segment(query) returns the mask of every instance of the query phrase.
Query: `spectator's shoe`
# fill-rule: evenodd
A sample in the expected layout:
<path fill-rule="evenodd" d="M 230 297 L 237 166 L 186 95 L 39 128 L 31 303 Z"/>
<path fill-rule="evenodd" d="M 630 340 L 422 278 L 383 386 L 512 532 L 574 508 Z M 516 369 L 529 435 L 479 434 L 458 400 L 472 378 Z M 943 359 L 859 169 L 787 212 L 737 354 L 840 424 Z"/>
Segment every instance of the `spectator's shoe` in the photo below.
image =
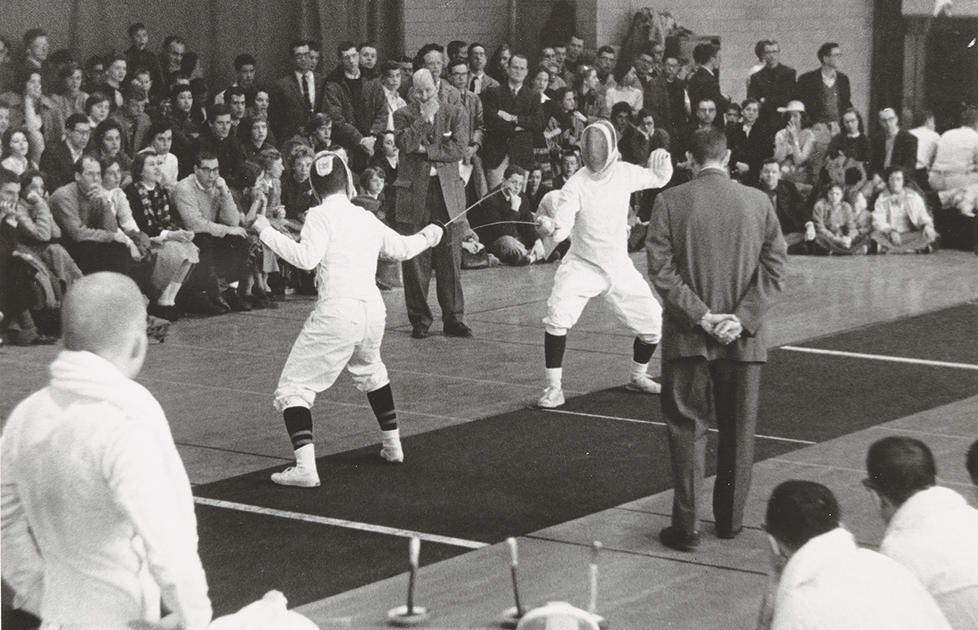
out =
<path fill-rule="evenodd" d="M 28 345 L 51 345 L 55 344 L 58 340 L 58 338 L 53 336 L 41 333 L 39 334 L 30 341 Z"/>
<path fill-rule="evenodd" d="M 179 320 L 181 314 L 177 307 L 173 305 L 161 305 L 154 302 L 148 305 L 147 310 L 148 314 L 158 318 L 167 320 L 173 322 Z"/>
<path fill-rule="evenodd" d="M 411 337 L 417 339 L 423 339 L 429 337 L 429 331 L 427 327 L 421 326 L 414 326 L 411 333 Z"/>
<path fill-rule="evenodd" d="M 209 295 L 211 294 L 205 294 L 206 308 L 201 312 L 208 314 L 224 314 L 230 312 L 232 309 L 228 302 L 219 294 Z"/>
<path fill-rule="evenodd" d="M 672 526 L 668 526 L 661 530 L 659 536 L 660 542 L 667 547 L 680 551 L 689 552 L 695 551 L 700 542 L 700 536 L 698 532 L 684 532 Z"/>
<path fill-rule="evenodd" d="M 537 403 L 537 406 L 541 408 L 555 408 L 565 404 L 565 398 L 561 388 L 557 386 L 548 386 L 544 391 Z"/>
<path fill-rule="evenodd" d="M 653 380 L 646 374 L 641 375 L 632 377 L 629 382 L 625 386 L 625 390 L 634 391 L 650 394 L 661 394 L 661 385 Z"/>
<path fill-rule="evenodd" d="M 735 528 L 733 528 L 717 525 L 715 527 L 715 534 L 717 538 L 724 539 L 734 539 L 740 534 L 743 528 L 742 526 Z"/>
<path fill-rule="evenodd" d="M 230 309 L 237 312 L 251 311 L 252 307 L 246 302 L 242 298 L 235 289 L 229 289 L 224 292 L 223 296 Z"/>
<path fill-rule="evenodd" d="M 300 466 L 291 466 L 280 472 L 271 474 L 271 480 L 275 483 L 280 485 L 300 487 L 316 487 L 320 486 L 320 479 L 316 470 Z"/>
<path fill-rule="evenodd" d="M 445 336 L 465 338 L 471 338 L 473 335 L 471 328 L 464 323 L 459 321 L 445 323 L 443 330 Z"/>
<path fill-rule="evenodd" d="M 403 449 L 399 443 L 398 444 L 388 445 L 383 445 L 379 455 L 386 461 L 390 463 L 402 463 L 404 459 Z"/>

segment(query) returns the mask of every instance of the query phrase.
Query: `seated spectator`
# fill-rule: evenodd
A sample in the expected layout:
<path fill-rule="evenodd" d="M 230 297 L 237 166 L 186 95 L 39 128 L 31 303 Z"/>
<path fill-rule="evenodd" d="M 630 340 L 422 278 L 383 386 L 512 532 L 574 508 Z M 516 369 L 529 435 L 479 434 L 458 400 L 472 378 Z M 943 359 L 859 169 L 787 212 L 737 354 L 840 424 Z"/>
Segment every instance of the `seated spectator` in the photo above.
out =
<path fill-rule="evenodd" d="M 105 66 L 104 79 L 104 83 L 96 88 L 110 97 L 112 111 L 122 106 L 124 99 L 122 91 L 128 68 L 126 59 L 123 54 L 113 53 L 104 58 Z"/>
<path fill-rule="evenodd" d="M 51 384 L 17 406 L 5 424 L 2 440 L 3 576 L 25 611 L 44 620 L 44 626 L 97 628 L 166 627 L 203 630 L 212 619 L 206 580 L 197 551 L 197 530 L 191 488 L 164 413 L 152 395 L 135 381 L 146 356 L 146 311 L 139 290 L 130 279 L 114 274 L 100 274 L 81 279 L 67 294 L 63 309 L 64 347 L 50 367 Z M 163 606 L 172 613 L 160 624 Z"/>
<path fill-rule="evenodd" d="M 327 114 L 317 113 L 310 117 L 299 133 L 287 139 L 281 149 L 285 155 L 291 155 L 294 151 L 296 146 L 301 145 L 305 146 L 312 150 L 314 154 L 320 151 L 330 148 L 333 144 L 332 136 L 333 124 L 332 120 Z"/>
<path fill-rule="evenodd" d="M 630 106 L 626 103 L 621 102 L 616 104 L 611 110 L 608 117 L 612 124 L 619 139 L 623 138 L 626 132 L 635 125 L 632 120 L 632 114 Z"/>
<path fill-rule="evenodd" d="M 934 112 L 924 109 L 914 115 L 914 128 L 909 132 L 917 138 L 917 160 L 914 174 L 914 178 L 918 185 L 925 190 L 929 188 L 928 178 L 930 170 L 934 161 L 940 136 L 936 131 L 936 124 Z"/>
<path fill-rule="evenodd" d="M 281 177 L 284 171 L 282 156 L 275 148 L 267 148 L 258 155 L 255 162 L 249 165 L 248 181 L 254 173 L 253 183 L 245 188 L 243 197 L 250 209 L 241 217 L 241 225 L 249 229 L 259 215 L 267 216 L 280 231 L 287 231 L 285 220 L 285 209 L 282 203 L 282 192 Z M 256 234 L 249 234 L 248 239 L 251 246 L 249 261 L 250 274 L 243 283 L 238 293 L 254 308 L 277 308 L 272 296 L 268 280 L 270 274 L 281 275 L 279 259 L 269 248 L 260 242 Z"/>
<path fill-rule="evenodd" d="M 559 174 L 555 177 L 553 188 L 558 189 L 562 188 L 564 184 L 570 177 L 580 169 L 581 165 L 580 155 L 577 151 L 568 149 L 561 153 Z"/>
<path fill-rule="evenodd" d="M 865 255 L 868 251 L 866 237 L 859 232 L 851 205 L 845 201 L 842 184 L 833 183 L 828 186 L 825 195 L 815 203 L 813 211 L 813 220 L 816 232 L 816 243 L 831 255 Z"/>
<path fill-rule="evenodd" d="M 174 86 L 170 94 L 171 110 L 168 118 L 172 128 L 172 153 L 177 156 L 179 167 L 179 175 L 182 179 L 193 170 L 194 154 L 197 139 L 200 134 L 200 128 L 191 116 L 194 104 L 193 94 L 188 85 L 179 84 Z"/>
<path fill-rule="evenodd" d="M 625 70 L 620 69 L 614 72 L 615 85 L 607 90 L 605 108 L 609 113 L 616 103 L 625 103 L 629 106 L 631 115 L 636 115 L 643 107 L 644 93 L 640 79 L 634 66 L 629 65 Z"/>
<path fill-rule="evenodd" d="M 74 169 L 75 164 L 85 150 L 91 135 L 91 128 L 89 120 L 85 115 L 76 113 L 68 117 L 65 127 L 65 139 L 58 143 L 47 147 L 42 154 L 40 162 L 40 169 L 45 179 L 45 184 L 50 191 L 73 181 Z"/>
<path fill-rule="evenodd" d="M 101 165 L 96 157 L 85 154 L 75 164 L 75 181 L 54 191 L 49 200 L 49 206 L 62 233 L 62 243 L 84 274 L 100 271 L 113 271 L 129 275 L 133 270 L 133 263 L 125 234 L 119 228 L 108 197 L 104 195 L 101 185 Z"/>
<path fill-rule="evenodd" d="M 858 230 L 861 236 L 869 236 L 872 232 L 872 213 L 870 209 L 864 192 L 867 182 L 864 171 L 856 167 L 850 167 L 845 170 L 844 177 L 844 200 L 849 203 L 852 208 Z M 870 240 L 869 244 L 871 254 L 876 251 L 875 242 Z"/>
<path fill-rule="evenodd" d="M 669 134 L 663 129 L 656 126 L 656 122 L 651 112 L 647 110 L 640 110 L 637 116 L 635 125 L 628 124 L 624 133 L 620 136 L 619 147 L 623 159 L 628 162 L 645 166 L 652 151 L 661 148 L 669 151 L 671 140 Z"/>
<path fill-rule="evenodd" d="M 243 187 L 244 169 L 244 158 L 237 140 L 231 133 L 232 127 L 230 108 L 226 105 L 215 105 L 208 108 L 208 123 L 197 139 L 196 146 L 197 153 L 204 151 L 217 156 L 220 164 L 220 175 L 230 188 L 240 191 Z"/>
<path fill-rule="evenodd" d="M 393 222 L 387 213 L 387 204 L 384 197 L 385 176 L 383 170 L 377 167 L 368 167 L 362 173 L 359 181 L 362 192 L 352 200 L 353 203 L 376 215 L 381 221 L 390 226 Z M 400 263 L 396 261 L 388 261 L 383 259 L 378 261 L 376 275 L 377 286 L 382 290 L 390 290 L 403 286 Z"/>
<path fill-rule="evenodd" d="M 38 162 L 45 147 L 57 143 L 61 138 L 64 127 L 64 120 L 59 109 L 42 91 L 42 72 L 34 70 L 26 73 L 20 83 L 16 84 L 17 91 L 0 94 L 0 102 L 9 108 L 9 128 L 22 128 L 29 134 L 32 152 L 30 158 L 34 163 Z"/>
<path fill-rule="evenodd" d="M 0 102 L 0 134 L 4 133 L 10 126 L 10 106 Z"/>
<path fill-rule="evenodd" d="M 386 131 L 377 135 L 377 150 L 370 163 L 371 167 L 379 168 L 383 174 L 385 183 L 396 181 L 399 155 L 394 132 Z M 382 206 L 385 216 L 393 216 L 394 196 L 396 190 L 392 187 L 388 187 L 383 198 Z"/>
<path fill-rule="evenodd" d="M 878 176 L 891 166 L 897 166 L 901 168 L 907 173 L 912 173 L 916 170 L 917 147 L 916 137 L 900 127 L 899 115 L 891 108 L 884 108 L 879 113 L 880 132 L 871 138 L 868 172 L 871 177 Z"/>
<path fill-rule="evenodd" d="M 875 495 L 876 503 L 886 527 L 879 552 L 898 562 L 913 573 L 935 600 L 953 630 L 973 629 L 978 626 L 978 510 L 971 508 L 962 496 L 949 488 L 938 487 L 936 465 L 930 449 L 921 440 L 900 436 L 892 436 L 876 441 L 870 446 L 866 458 L 867 479 L 862 482 Z"/>
<path fill-rule="evenodd" d="M 531 264 L 543 258 L 543 246 L 536 235 L 533 225 L 534 218 L 529 211 L 529 203 L 521 192 L 523 190 L 526 171 L 519 166 L 510 165 L 504 173 L 504 180 L 500 187 L 503 193 L 491 196 L 484 200 L 469 213 L 468 219 L 472 228 L 491 253 L 504 265 L 519 266 Z M 526 222 L 530 225 L 514 224 L 514 221 Z"/>
<path fill-rule="evenodd" d="M 173 143 L 173 131 L 171 123 L 166 119 L 157 119 L 152 124 L 147 135 L 150 144 L 144 150 L 152 150 L 159 158 L 162 171 L 162 178 L 160 183 L 167 192 L 172 192 L 179 178 L 179 164 L 177 156 L 170 151 Z"/>
<path fill-rule="evenodd" d="M 248 102 L 253 102 L 258 88 L 255 83 L 256 69 L 257 61 L 253 56 L 247 53 L 243 53 L 236 56 L 233 63 L 235 74 L 235 80 L 230 87 L 216 94 L 213 100 L 214 104 L 230 104 L 228 97 L 228 89 L 232 88 L 241 88 Z"/>
<path fill-rule="evenodd" d="M 208 109 L 210 100 L 208 87 L 205 81 L 201 78 L 189 79 L 189 85 L 193 98 L 193 105 L 190 114 L 191 118 L 196 122 L 203 132 L 206 128 L 210 120 L 210 113 Z M 190 76 L 185 72 L 183 76 Z"/>
<path fill-rule="evenodd" d="M 879 253 L 929 253 L 933 251 L 938 235 L 935 230 L 932 219 L 925 206 L 922 196 L 914 190 L 906 186 L 904 171 L 899 167 L 891 167 L 885 171 L 886 190 L 876 198 L 873 213 L 873 232 L 871 237 L 877 244 Z"/>
<path fill-rule="evenodd" d="M 930 187 L 939 193 L 942 204 L 947 207 L 959 188 L 967 187 L 978 183 L 978 107 L 971 106 L 964 109 L 961 115 L 961 126 L 944 132 L 939 140 L 929 178 Z M 974 215 L 974 209 L 961 208 L 964 214 Z"/>
<path fill-rule="evenodd" d="M 159 72 L 159 60 L 156 55 L 147 48 L 150 37 L 145 24 L 137 22 L 130 25 L 127 29 L 127 35 L 131 45 L 125 52 L 127 68 L 130 72 L 131 76 L 135 76 L 140 69 L 144 70 L 148 76 L 149 84 L 143 86 L 149 94 L 153 94 L 152 85 L 160 81 Z"/>
<path fill-rule="evenodd" d="M 557 123 L 558 133 L 546 132 L 552 140 L 551 145 L 551 153 L 558 153 L 563 150 L 579 147 L 584 128 L 587 123 L 587 117 L 577 109 L 577 97 L 575 91 L 568 87 L 555 90 L 552 100 L 559 106 L 553 110 L 552 117 Z"/>
<path fill-rule="evenodd" d="M 2 152 L 0 152 L 0 167 L 12 172 L 18 177 L 29 170 L 37 170 L 37 165 L 31 158 L 32 151 L 28 133 L 25 129 L 12 127 L 2 134 Z"/>
<path fill-rule="evenodd" d="M 110 117 L 119 123 L 122 135 L 122 151 L 130 157 L 147 145 L 147 136 L 151 123 L 150 117 L 144 112 L 148 101 L 148 94 L 140 82 L 132 80 L 125 83 L 122 90 L 124 102 Z"/>
<path fill-rule="evenodd" d="M 47 196 L 44 181 L 38 171 L 28 171 L 20 177 L 20 195 L 15 214 L 19 245 L 27 250 L 43 264 L 50 275 L 55 296 L 59 303 L 68 287 L 82 276 L 81 270 L 62 245 L 58 242 L 62 237 L 61 231 L 54 219 L 46 200 Z"/>
<path fill-rule="evenodd" d="M 815 181 L 814 160 L 815 137 L 805 116 L 805 107 L 802 102 L 793 100 L 787 106 L 777 109 L 783 114 L 784 126 L 774 136 L 774 157 L 781 166 L 783 177 L 796 183 L 811 186 Z"/>
<path fill-rule="evenodd" d="M 861 114 L 853 107 L 844 112 L 841 118 L 841 131 L 832 138 L 828 147 L 828 153 L 838 151 L 853 159 L 866 165 L 870 157 L 870 144 L 864 130 Z"/>
<path fill-rule="evenodd" d="M 90 94 L 85 104 L 85 113 L 89 120 L 92 131 L 102 122 L 108 119 L 112 111 L 110 97 L 103 92 L 95 91 Z"/>
<path fill-rule="evenodd" d="M 183 227 L 194 232 L 194 244 L 199 248 L 199 262 L 187 282 L 187 310 L 211 314 L 250 310 L 238 291 L 241 281 L 247 277 L 249 248 L 246 229 L 240 225 L 241 216 L 226 182 L 221 178 L 219 158 L 214 154 L 203 151 L 197 155 L 194 173 L 178 182 L 173 194 L 173 201 Z"/>
<path fill-rule="evenodd" d="M 308 210 L 319 203 L 313 195 L 309 177 L 314 156 L 313 150 L 304 145 L 297 145 L 288 158 L 286 172 L 282 181 L 282 201 L 285 212 L 285 218 L 281 230 L 296 236 L 300 234 Z M 316 295 L 314 271 L 301 270 L 281 261 L 281 283 L 273 283 L 270 279 L 270 284 L 274 294 L 279 295 L 289 292 L 298 292 L 305 295 Z"/>
<path fill-rule="evenodd" d="M 242 88 L 238 86 L 232 86 L 225 91 L 226 104 L 231 114 L 231 135 L 236 135 L 237 130 L 240 123 L 246 115 L 247 109 L 247 100 L 246 91 Z"/>
<path fill-rule="evenodd" d="M 529 204 L 527 209 L 530 213 L 535 215 L 541 200 L 546 193 L 552 190 L 543 180 L 543 167 L 539 164 L 533 164 L 529 170 L 527 176 L 527 181 L 525 193 L 526 200 Z"/>
<path fill-rule="evenodd" d="M 749 186 L 756 185 L 762 162 L 771 155 L 773 150 L 772 141 L 766 130 L 758 121 L 760 110 L 760 103 L 753 99 L 745 99 L 741 105 L 741 122 L 727 126 L 725 130 L 729 147 L 731 151 L 730 166 L 732 177 Z"/>
<path fill-rule="evenodd" d="M 100 161 L 111 159 L 118 160 L 123 174 L 123 185 L 127 185 L 130 181 L 131 157 L 122 150 L 122 127 L 116 120 L 110 118 L 95 128 L 89 146 L 90 152 Z"/>
<path fill-rule="evenodd" d="M 266 119 L 248 117 L 242 120 L 237 129 L 238 140 L 244 161 L 252 167 L 258 163 L 258 157 L 264 150 L 276 148 L 267 141 L 268 133 L 268 124 Z"/>
<path fill-rule="evenodd" d="M 102 194 L 107 198 L 118 226 L 127 238 L 126 244 L 134 261 L 138 263 L 144 262 L 150 251 L 150 241 L 148 236 L 142 233 L 133 218 L 129 202 L 122 188 L 122 173 L 118 158 L 110 157 L 100 161 L 102 176 Z"/>
<path fill-rule="evenodd" d="M 67 120 L 72 114 L 84 114 L 86 102 L 89 96 L 87 92 L 82 90 L 83 75 L 81 67 L 77 63 L 72 61 L 64 65 L 58 73 L 61 83 L 57 88 L 57 93 L 51 95 L 50 98 L 60 111 L 63 120 Z"/>
<path fill-rule="evenodd" d="M 835 628 L 885 629 L 889 630 L 950 629 L 936 603 L 911 573 L 894 561 L 876 552 L 858 547 L 852 534 L 841 526 L 839 505 L 831 491 L 823 485 L 811 481 L 791 480 L 782 483 L 774 489 L 767 503 L 766 528 L 771 546 L 771 565 L 770 580 L 758 624 L 758 629 Z"/>
<path fill-rule="evenodd" d="M 724 114 L 724 119 L 723 123 L 725 127 L 729 125 L 739 125 L 742 121 L 742 113 L 741 106 L 732 100 L 728 105 Z"/>
<path fill-rule="evenodd" d="M 83 69 L 84 74 L 83 89 L 90 94 L 100 85 L 104 82 L 104 61 L 101 55 L 93 55 L 85 61 Z"/>
<path fill-rule="evenodd" d="M 793 182 L 782 178 L 780 166 L 775 158 L 768 158 L 763 161 L 760 172 L 758 188 L 766 193 L 771 200 L 788 247 L 788 254 L 813 254 L 819 250 L 815 241 L 817 236 L 814 222 L 803 197 Z"/>
<path fill-rule="evenodd" d="M 672 138 L 673 144 L 671 154 L 674 161 L 679 165 L 685 165 L 688 169 L 687 153 L 690 148 L 693 135 L 697 130 L 714 128 L 717 114 L 717 105 L 712 99 L 706 98 L 695 103 L 694 117 L 685 128 L 681 130 L 677 137 Z"/>
<path fill-rule="evenodd" d="M 138 153 L 133 162 L 133 182 L 125 188 L 125 194 L 132 217 L 138 229 L 148 240 L 147 262 L 151 267 L 149 282 L 152 301 L 148 307 L 149 314 L 171 321 L 177 320 L 181 314 L 176 305 L 176 298 L 192 268 L 199 260 L 198 248 L 193 244 L 194 233 L 178 227 L 174 211 L 170 205 L 168 193 L 162 184 L 163 174 L 162 157 L 150 148 Z"/>

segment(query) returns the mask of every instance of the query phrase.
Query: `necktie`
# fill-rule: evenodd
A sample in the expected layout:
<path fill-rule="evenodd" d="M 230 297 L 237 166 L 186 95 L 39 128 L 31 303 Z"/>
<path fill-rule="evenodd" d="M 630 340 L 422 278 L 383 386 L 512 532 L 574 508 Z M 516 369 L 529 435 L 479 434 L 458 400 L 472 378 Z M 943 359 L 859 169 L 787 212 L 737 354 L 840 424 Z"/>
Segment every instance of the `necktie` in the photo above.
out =
<path fill-rule="evenodd" d="M 307 107 L 311 112 L 314 108 L 312 100 L 311 88 L 308 75 L 304 74 L 302 78 L 302 83 L 303 93 L 306 101 Z"/>
<path fill-rule="evenodd" d="M 479 92 L 479 77 L 472 77 L 470 84 L 470 90 L 478 95 Z"/>

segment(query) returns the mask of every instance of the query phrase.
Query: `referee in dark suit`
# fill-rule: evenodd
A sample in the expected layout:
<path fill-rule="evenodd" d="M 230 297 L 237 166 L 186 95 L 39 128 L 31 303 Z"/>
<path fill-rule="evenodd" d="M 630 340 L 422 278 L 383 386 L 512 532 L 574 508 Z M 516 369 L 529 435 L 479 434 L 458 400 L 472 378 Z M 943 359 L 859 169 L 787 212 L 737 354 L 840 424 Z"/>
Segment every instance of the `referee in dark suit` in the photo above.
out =
<path fill-rule="evenodd" d="M 715 422 L 719 433 L 717 475 L 713 504 L 717 536 L 731 539 L 741 531 L 744 506 L 750 484 L 761 367 L 766 360 L 767 345 L 762 317 L 782 288 L 785 275 L 786 246 L 772 203 L 763 192 L 729 180 L 727 166 L 730 154 L 723 131 L 711 128 L 694 132 L 690 153 L 695 175 L 691 182 L 660 192 L 653 209 L 646 244 L 650 277 L 664 303 L 662 404 L 667 420 L 675 490 L 671 525 L 660 532 L 660 540 L 669 547 L 691 552 L 699 543 L 697 507 L 702 492 L 708 427 Z"/>

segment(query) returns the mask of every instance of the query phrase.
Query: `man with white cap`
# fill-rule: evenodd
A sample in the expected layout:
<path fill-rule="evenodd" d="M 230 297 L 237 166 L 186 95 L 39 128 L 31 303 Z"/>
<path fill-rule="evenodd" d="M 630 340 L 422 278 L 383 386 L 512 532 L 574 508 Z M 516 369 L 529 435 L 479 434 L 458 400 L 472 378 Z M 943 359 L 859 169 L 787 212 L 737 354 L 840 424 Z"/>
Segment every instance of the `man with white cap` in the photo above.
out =
<path fill-rule="evenodd" d="M 629 381 L 626 388 L 647 393 L 659 393 L 661 387 L 647 375 L 648 364 L 661 337 L 662 311 L 648 284 L 629 258 L 627 246 L 629 201 L 631 193 L 650 188 L 660 188 L 670 180 L 673 170 L 669 154 L 661 149 L 652 152 L 646 168 L 620 160 L 617 133 L 609 120 L 599 120 L 584 129 L 582 142 L 584 166 L 567 181 L 561 190 L 550 193 L 540 202 L 544 211 L 538 219 L 538 233 L 558 243 L 570 237 L 571 245 L 555 275 L 554 285 L 547 304 L 545 347 L 547 386 L 538 402 L 539 407 L 552 408 L 564 404 L 562 388 L 562 362 L 568 329 L 574 326 L 590 298 L 601 296 L 611 305 L 619 319 L 636 335 Z"/>
<path fill-rule="evenodd" d="M 376 216 L 351 202 L 355 189 L 352 175 L 343 159 L 333 152 L 323 150 L 314 159 L 310 176 L 314 196 L 322 202 L 309 210 L 298 241 L 278 232 L 262 214 L 256 220 L 254 226 L 264 244 L 289 263 L 303 270 L 315 269 L 319 298 L 294 345 L 283 369 L 275 395 L 275 406 L 282 414 L 296 455 L 296 465 L 271 475 L 272 481 L 281 485 L 315 487 L 321 485 L 315 461 L 311 410 L 316 394 L 330 388 L 345 366 L 351 374 L 357 388 L 365 393 L 380 426 L 382 438 L 381 456 L 388 462 L 399 463 L 403 458 L 393 398 L 387 371 L 380 357 L 380 348 L 386 323 L 386 309 L 375 279 L 378 255 L 390 260 L 406 260 L 439 243 L 444 229 L 430 224 L 415 235 L 403 236 L 384 225 Z"/>

